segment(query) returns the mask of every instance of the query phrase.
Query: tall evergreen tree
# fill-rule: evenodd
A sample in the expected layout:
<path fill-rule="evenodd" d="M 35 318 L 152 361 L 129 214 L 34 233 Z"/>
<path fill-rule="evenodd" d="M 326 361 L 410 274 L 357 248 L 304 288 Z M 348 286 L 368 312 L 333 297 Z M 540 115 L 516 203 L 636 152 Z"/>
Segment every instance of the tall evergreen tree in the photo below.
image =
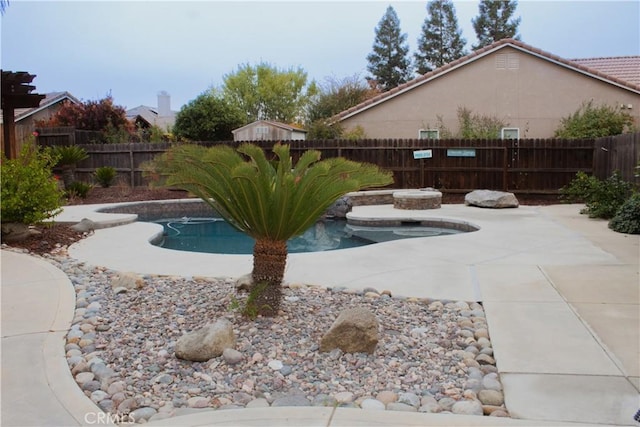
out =
<path fill-rule="evenodd" d="M 418 40 L 418 50 L 414 53 L 416 71 L 420 74 L 424 74 L 432 70 L 459 58 L 466 54 L 465 49 L 466 41 L 462 36 L 462 32 L 459 28 L 455 12 L 455 8 L 451 0 L 430 0 L 427 5 L 427 15 L 422 27 L 422 32 Z"/>
<path fill-rule="evenodd" d="M 406 41 L 407 37 L 406 33 L 401 33 L 399 20 L 395 11 L 392 6 L 388 6 L 385 14 L 379 23 L 375 30 L 376 35 L 373 47 L 373 52 L 366 57 L 369 63 L 367 69 L 373 75 L 366 80 L 375 80 L 378 86 L 384 90 L 388 90 L 408 81 L 411 76 L 411 67 L 409 55 L 409 47 Z"/>
<path fill-rule="evenodd" d="M 481 48 L 501 39 L 507 38 L 511 38 L 519 40 L 520 36 L 517 32 L 521 17 L 511 19 L 517 7 L 517 0 L 481 0 L 479 6 L 479 15 L 475 18 L 471 20 L 479 42 L 473 46 L 473 50 Z"/>

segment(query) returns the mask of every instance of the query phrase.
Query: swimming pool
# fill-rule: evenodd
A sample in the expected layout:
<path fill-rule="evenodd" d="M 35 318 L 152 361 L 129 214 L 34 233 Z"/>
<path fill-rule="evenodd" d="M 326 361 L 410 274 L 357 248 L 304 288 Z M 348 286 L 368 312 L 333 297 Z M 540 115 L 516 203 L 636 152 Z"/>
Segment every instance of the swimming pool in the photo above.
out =
<path fill-rule="evenodd" d="M 288 241 L 288 253 L 318 252 L 323 251 L 352 248 L 377 243 L 400 239 L 437 236 L 462 233 L 461 230 L 412 224 L 389 226 L 360 226 L 348 224 L 346 220 L 340 219 L 325 219 L 318 222 L 301 235 Z M 213 218 L 181 217 L 183 218 L 164 219 L 153 221 L 164 226 L 163 238 L 155 243 L 164 248 L 186 251 L 210 253 L 231 254 L 252 254 L 255 240 L 243 233 L 236 230 L 221 218 Z"/>

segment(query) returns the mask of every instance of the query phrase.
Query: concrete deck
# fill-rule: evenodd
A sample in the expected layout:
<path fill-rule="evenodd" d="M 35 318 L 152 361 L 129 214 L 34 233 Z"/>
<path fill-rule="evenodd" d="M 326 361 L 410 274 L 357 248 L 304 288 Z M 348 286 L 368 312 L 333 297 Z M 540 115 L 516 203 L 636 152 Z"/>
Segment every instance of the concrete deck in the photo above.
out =
<path fill-rule="evenodd" d="M 459 235 L 402 240 L 340 251 L 290 255 L 285 281 L 360 288 L 369 286 L 401 295 L 447 299 L 483 301 L 506 400 L 512 419 L 323 408 L 277 408 L 209 411 L 151 423 L 157 425 L 558 425 L 564 423 L 615 425 L 637 425 L 631 417 L 640 407 L 640 320 L 639 237 L 611 232 L 604 221 L 591 220 L 579 213 L 580 205 L 561 205 L 500 210 L 489 210 L 448 204 L 435 211 L 396 211 L 390 206 L 357 206 L 351 214 L 363 218 L 380 218 L 401 215 L 407 219 L 447 218 L 470 222 L 482 230 Z M 85 415 L 97 409 L 74 384 L 63 357 L 63 336 L 73 314 L 73 289 L 62 273 L 34 257 L 2 251 L 2 425 L 87 425 Z M 155 224 L 134 223 L 101 230 L 70 248 L 70 255 L 85 262 L 123 271 L 190 276 L 239 276 L 251 271 L 251 256 L 188 253 L 157 248 L 146 242 L 161 230 Z M 86 218 L 105 221 L 104 214 L 95 215 L 95 206 L 67 207 L 58 220 L 71 222 Z M 38 410 L 25 411 L 17 402 L 28 395 L 27 405 Z M 58 402 L 52 408 L 37 401 Z"/>

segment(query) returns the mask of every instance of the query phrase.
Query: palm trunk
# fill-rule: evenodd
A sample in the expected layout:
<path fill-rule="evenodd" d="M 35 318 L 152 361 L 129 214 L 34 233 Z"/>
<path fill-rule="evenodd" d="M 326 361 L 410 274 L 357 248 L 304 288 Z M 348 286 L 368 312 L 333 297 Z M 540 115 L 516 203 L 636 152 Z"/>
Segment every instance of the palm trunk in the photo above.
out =
<path fill-rule="evenodd" d="M 251 316 L 259 315 L 272 317 L 277 315 L 280 307 L 282 293 L 281 284 L 283 279 L 288 251 L 286 241 L 262 240 L 257 240 L 254 247 L 253 256 L 254 262 L 252 276 L 254 283 L 250 298 L 245 309 L 245 313 Z"/>
<path fill-rule="evenodd" d="M 62 167 L 62 176 L 65 189 L 69 189 L 74 181 L 75 181 L 75 167 L 67 165 L 66 165 Z"/>

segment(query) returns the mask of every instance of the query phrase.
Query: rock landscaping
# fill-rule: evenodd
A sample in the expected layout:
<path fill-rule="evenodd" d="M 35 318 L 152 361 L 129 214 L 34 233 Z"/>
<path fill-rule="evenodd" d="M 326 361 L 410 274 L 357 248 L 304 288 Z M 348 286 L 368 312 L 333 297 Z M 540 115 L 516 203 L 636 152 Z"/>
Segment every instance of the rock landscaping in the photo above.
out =
<path fill-rule="evenodd" d="M 105 412 L 122 415 L 133 414 L 136 420 L 154 420 L 181 415 L 197 409 L 214 409 L 291 406 L 333 406 L 378 410 L 508 416 L 482 305 L 472 302 L 409 298 L 370 288 L 357 290 L 289 284 L 284 289 L 282 311 L 277 318 L 259 318 L 252 322 L 240 316 L 237 306 L 247 295 L 237 289 L 233 280 L 192 277 L 133 276 L 98 267 L 85 266 L 67 257 L 62 247 L 57 254 L 44 254 L 45 259 L 66 273 L 75 287 L 77 299 L 74 319 L 66 341 L 65 350 L 71 373 L 82 391 Z M 343 311 L 355 307 L 375 316 L 379 340 L 373 352 L 346 352 L 337 347 L 323 353 L 320 348 L 322 340 Z M 230 325 L 236 342 L 198 362 L 178 358 L 180 339 L 216 321 L 225 329 Z M 113 286 L 124 278 L 133 282 L 132 286 Z"/>
<path fill-rule="evenodd" d="M 466 194 L 464 201 L 466 205 L 487 208 L 501 209 L 502 208 L 516 208 L 519 206 L 519 202 L 513 193 L 500 191 L 484 190 L 475 190 Z"/>

